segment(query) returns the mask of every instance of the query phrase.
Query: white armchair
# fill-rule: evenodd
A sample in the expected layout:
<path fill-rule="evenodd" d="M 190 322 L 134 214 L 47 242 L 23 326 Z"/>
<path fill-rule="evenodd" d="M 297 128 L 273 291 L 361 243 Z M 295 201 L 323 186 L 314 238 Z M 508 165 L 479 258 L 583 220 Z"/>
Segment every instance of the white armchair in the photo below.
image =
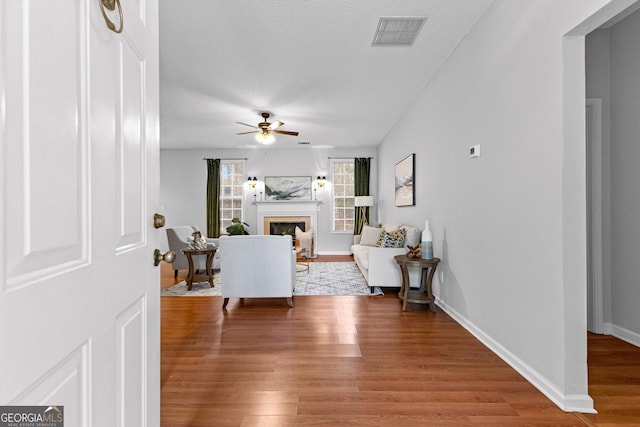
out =
<path fill-rule="evenodd" d="M 295 252 L 293 248 L 291 236 L 253 235 L 242 235 L 240 236 L 224 236 L 219 239 L 222 284 L 223 310 L 227 305 L 230 298 L 266 298 L 285 297 L 290 307 L 293 307 L 293 295 L 295 283 Z"/>

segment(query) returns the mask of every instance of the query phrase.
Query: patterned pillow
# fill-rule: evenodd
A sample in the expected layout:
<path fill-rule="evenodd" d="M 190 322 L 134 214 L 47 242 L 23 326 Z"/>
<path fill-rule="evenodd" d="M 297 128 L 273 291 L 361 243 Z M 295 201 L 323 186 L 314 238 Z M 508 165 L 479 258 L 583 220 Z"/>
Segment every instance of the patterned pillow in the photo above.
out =
<path fill-rule="evenodd" d="M 403 246 L 405 235 L 405 229 L 398 229 L 392 232 L 388 232 L 383 230 L 380 235 L 376 244 L 377 247 L 398 248 L 404 247 Z"/>

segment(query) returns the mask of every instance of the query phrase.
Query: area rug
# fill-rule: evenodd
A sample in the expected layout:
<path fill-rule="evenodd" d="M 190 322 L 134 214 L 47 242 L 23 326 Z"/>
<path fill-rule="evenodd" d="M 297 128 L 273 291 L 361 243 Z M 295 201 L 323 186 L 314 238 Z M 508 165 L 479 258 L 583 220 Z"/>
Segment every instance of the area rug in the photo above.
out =
<path fill-rule="evenodd" d="M 309 262 L 309 271 L 300 271 L 296 273 L 296 283 L 294 296 L 317 295 L 341 295 L 346 296 L 363 295 L 384 295 L 380 287 L 375 287 L 372 294 L 363 276 L 354 262 Z M 202 282 L 194 283 L 191 292 L 187 290 L 186 282 L 183 281 L 171 287 L 161 290 L 161 296 L 220 296 L 224 276 L 223 272 L 215 272 L 214 277 L 214 285 L 212 289 L 208 282 Z"/>

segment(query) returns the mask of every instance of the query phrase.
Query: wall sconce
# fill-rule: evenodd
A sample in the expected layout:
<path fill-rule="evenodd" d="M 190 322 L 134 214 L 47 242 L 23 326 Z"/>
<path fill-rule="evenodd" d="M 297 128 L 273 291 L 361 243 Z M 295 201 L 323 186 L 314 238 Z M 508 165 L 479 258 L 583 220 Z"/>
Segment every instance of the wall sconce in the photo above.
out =
<path fill-rule="evenodd" d="M 249 176 L 247 181 L 248 183 L 248 187 L 251 189 L 253 189 L 253 200 L 257 202 L 256 188 L 258 184 L 258 182 L 257 177 L 251 177 Z"/>
<path fill-rule="evenodd" d="M 317 185 L 319 189 L 321 189 L 325 186 L 326 182 L 326 176 L 317 176 Z"/>

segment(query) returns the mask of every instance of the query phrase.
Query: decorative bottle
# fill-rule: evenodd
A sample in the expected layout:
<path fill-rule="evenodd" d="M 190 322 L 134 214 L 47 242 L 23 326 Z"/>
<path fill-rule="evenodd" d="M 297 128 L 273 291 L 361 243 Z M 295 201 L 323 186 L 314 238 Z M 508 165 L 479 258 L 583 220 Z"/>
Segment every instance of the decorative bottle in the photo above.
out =
<path fill-rule="evenodd" d="M 422 257 L 424 259 L 432 259 L 433 255 L 432 234 L 429 228 L 429 222 L 427 219 L 425 222 L 425 228 L 422 233 L 421 239 Z"/>

